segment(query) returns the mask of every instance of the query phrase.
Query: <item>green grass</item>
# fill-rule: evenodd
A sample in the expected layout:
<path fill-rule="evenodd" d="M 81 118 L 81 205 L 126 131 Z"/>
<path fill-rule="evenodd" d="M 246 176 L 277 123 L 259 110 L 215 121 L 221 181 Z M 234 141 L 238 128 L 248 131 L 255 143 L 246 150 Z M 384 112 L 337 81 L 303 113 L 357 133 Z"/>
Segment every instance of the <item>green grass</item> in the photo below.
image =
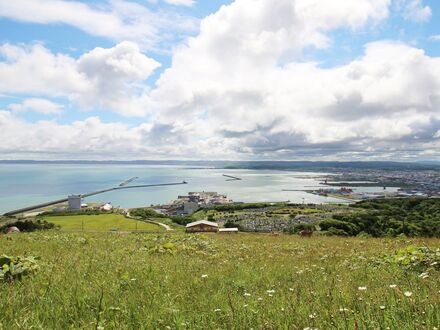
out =
<path fill-rule="evenodd" d="M 121 231 L 161 231 L 163 228 L 154 224 L 128 219 L 119 214 L 114 214 L 93 215 L 56 216 L 50 216 L 44 217 L 44 220 L 60 226 L 62 230 L 75 230 L 96 231 L 107 231 L 113 229 L 117 229 Z"/>
<path fill-rule="evenodd" d="M 107 329 L 303 329 L 308 327 L 322 329 L 432 329 L 440 325 L 440 277 L 438 272 L 430 270 L 427 278 L 420 277 L 418 273 L 374 261 L 378 256 L 412 244 L 420 246 L 440 247 L 440 239 L 416 239 L 406 240 L 317 237 L 306 239 L 295 236 L 250 234 L 226 235 L 144 234 L 40 232 L 36 233 L 0 236 L 1 252 L 10 255 L 33 255 L 41 257 L 39 271 L 18 281 L 0 284 L 3 298 L 0 307 L 0 329 L 95 329 L 99 327 Z M 404 296 L 406 291 L 413 292 L 410 297 Z"/>

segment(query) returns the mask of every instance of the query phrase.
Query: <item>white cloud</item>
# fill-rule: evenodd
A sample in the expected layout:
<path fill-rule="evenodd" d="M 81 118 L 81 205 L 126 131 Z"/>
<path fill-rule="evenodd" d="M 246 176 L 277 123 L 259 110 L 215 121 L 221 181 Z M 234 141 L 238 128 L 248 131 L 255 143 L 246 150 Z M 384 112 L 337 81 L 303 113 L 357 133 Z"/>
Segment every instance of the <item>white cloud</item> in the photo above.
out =
<path fill-rule="evenodd" d="M 85 108 L 97 107 L 127 115 L 145 115 L 146 109 L 145 86 L 141 83 L 149 77 L 156 68 L 160 66 L 158 62 L 142 54 L 138 46 L 131 42 L 123 42 L 110 49 L 96 48 L 77 59 L 61 54 L 54 54 L 39 44 L 25 47 L 7 44 L 0 46 L 0 56 L 4 56 L 4 61 L 0 63 L 0 93 L 18 94 L 16 93 L 50 96 L 62 96 L 79 103 Z"/>
<path fill-rule="evenodd" d="M 425 22 L 430 19 L 432 15 L 432 9 L 428 6 L 424 6 L 422 0 L 396 0 L 397 7 L 401 10 L 402 14 L 405 19 L 417 22 Z"/>
<path fill-rule="evenodd" d="M 119 123 L 103 123 L 98 117 L 90 117 L 82 121 L 76 121 L 70 124 L 59 124 L 55 121 L 41 121 L 30 123 L 18 118 L 12 112 L 0 110 L 0 140 L 8 142 L 0 144 L 0 151 L 3 159 L 7 158 L 60 159 L 147 159 L 166 158 L 170 155 L 178 155 L 189 158 L 193 156 L 194 146 L 193 142 L 188 136 L 187 128 L 162 124 L 143 124 L 132 127 Z M 209 140 L 197 142 L 200 148 L 198 153 L 201 157 L 206 156 L 219 158 L 223 155 L 228 155 L 227 147 L 218 142 Z"/>
<path fill-rule="evenodd" d="M 158 88 L 150 93 L 158 108 L 164 109 L 156 115 L 160 120 L 188 124 L 197 118 L 201 123 L 198 127 L 210 127 L 214 132 L 210 135 L 227 142 L 230 148 L 249 157 L 263 157 L 280 153 L 286 157 L 310 150 L 319 153 L 367 152 L 372 145 L 378 145 L 382 151 L 392 146 L 397 150 L 421 143 L 420 136 L 432 137 L 433 130 L 439 126 L 440 116 L 437 110 L 440 105 L 440 59 L 426 56 L 422 50 L 391 41 L 384 41 L 368 44 L 362 57 L 338 68 L 323 69 L 316 63 L 298 62 L 299 55 L 305 46 L 326 47 L 330 44 L 326 31 L 344 26 L 359 30 L 369 22 L 380 21 L 388 15 L 389 1 L 350 1 L 339 7 L 312 0 L 284 1 L 255 1 L 239 0 L 202 21 L 200 35 L 189 40 L 188 44 L 176 50 L 171 68 L 167 69 L 157 83 Z M 388 145 L 381 143 L 388 140 Z"/>
<path fill-rule="evenodd" d="M 63 110 L 63 106 L 61 105 L 45 99 L 35 98 L 25 99 L 22 103 L 15 103 L 8 106 L 9 109 L 16 112 L 28 112 L 28 111 L 41 113 L 44 114 L 59 114 Z"/>
<path fill-rule="evenodd" d="M 162 43 L 187 33 L 196 29 L 196 19 L 169 12 L 153 12 L 146 7 L 134 2 L 122 0 L 110 0 L 95 6 L 79 1 L 51 0 L 16 0 L 12 1 L 6 0 L 0 0 L 0 16 L 20 21 L 41 24 L 54 24 L 61 23 L 75 27 L 91 35 L 108 38 L 117 41 L 135 41 L 146 49 L 157 49 Z"/>
<path fill-rule="evenodd" d="M 336 3 L 316 0 L 237 0 L 202 21 L 199 35 L 174 50 L 171 68 L 166 69 L 151 91 L 144 83 L 159 64 L 141 53 L 134 43 L 121 43 L 110 49 L 95 49 L 77 59 L 50 52 L 42 46 L 22 47 L 7 45 L 0 49 L 6 60 L 0 64 L 0 76 L 8 78 L 0 80 L 0 93 L 29 93 L 65 96 L 86 107 L 99 107 L 128 115 L 150 114 L 149 122 L 135 127 L 116 123 L 105 123 L 94 117 L 63 126 L 51 120 L 28 124 L 7 111 L 0 113 L 0 140 L 14 134 L 9 145 L 0 146 L 0 151 L 7 156 L 18 150 L 23 154 L 42 153 L 80 157 L 87 155 L 97 158 L 211 158 L 230 159 L 237 158 L 332 159 L 382 157 L 417 157 L 421 155 L 440 157 L 440 141 L 436 138 L 440 129 L 440 58 L 427 56 L 423 50 L 401 43 L 387 40 L 369 43 L 360 57 L 337 67 L 325 68 L 314 62 L 304 62 L 301 53 L 307 48 L 325 49 L 332 46 L 331 31 L 342 27 L 359 32 L 386 19 L 389 14 L 391 0 L 341 0 Z"/>
<path fill-rule="evenodd" d="M 193 6 L 192 5 L 196 2 L 193 0 L 163 0 L 167 3 L 174 5 Z"/>
<path fill-rule="evenodd" d="M 440 41 L 440 35 L 431 35 L 429 39 L 433 41 Z"/>

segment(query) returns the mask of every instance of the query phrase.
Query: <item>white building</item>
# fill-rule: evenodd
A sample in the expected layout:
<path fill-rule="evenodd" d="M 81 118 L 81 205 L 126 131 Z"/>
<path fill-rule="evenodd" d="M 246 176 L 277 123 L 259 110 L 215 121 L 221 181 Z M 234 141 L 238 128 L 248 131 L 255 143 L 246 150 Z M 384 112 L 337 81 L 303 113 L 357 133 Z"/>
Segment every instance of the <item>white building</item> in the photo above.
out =
<path fill-rule="evenodd" d="M 71 210 L 80 210 L 81 208 L 81 199 L 82 201 L 81 195 L 71 195 L 69 196 L 68 197 L 68 209 Z"/>

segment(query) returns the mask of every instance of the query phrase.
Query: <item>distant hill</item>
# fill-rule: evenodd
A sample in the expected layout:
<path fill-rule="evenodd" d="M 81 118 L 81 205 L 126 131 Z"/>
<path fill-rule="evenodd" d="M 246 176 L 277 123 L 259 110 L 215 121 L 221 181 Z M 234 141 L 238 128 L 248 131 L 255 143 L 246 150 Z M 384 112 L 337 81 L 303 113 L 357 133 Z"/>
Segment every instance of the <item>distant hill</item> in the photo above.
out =
<path fill-rule="evenodd" d="M 315 171 L 324 171 L 332 169 L 366 169 L 389 170 L 440 170 L 440 162 L 433 161 L 417 162 L 372 161 L 350 161 L 346 162 L 330 161 L 210 161 L 198 160 L 194 161 L 182 160 L 136 160 L 130 161 L 106 160 L 102 161 L 94 160 L 56 160 L 52 161 L 40 160 L 0 160 L 0 164 L 106 164 L 129 165 L 170 165 L 206 167 L 233 169 L 253 169 L 292 170 Z"/>

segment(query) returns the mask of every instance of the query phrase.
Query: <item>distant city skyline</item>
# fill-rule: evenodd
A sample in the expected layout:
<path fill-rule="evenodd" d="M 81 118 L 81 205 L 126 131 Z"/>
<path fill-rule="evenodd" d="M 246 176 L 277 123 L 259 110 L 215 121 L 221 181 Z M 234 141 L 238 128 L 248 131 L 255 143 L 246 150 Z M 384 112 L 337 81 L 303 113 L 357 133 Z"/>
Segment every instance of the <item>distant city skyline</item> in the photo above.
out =
<path fill-rule="evenodd" d="M 165 0 L 94 0 L 90 1 L 44 0 L 0 0 L 0 142 L 0 159 L 73 160 L 201 159 L 212 160 L 394 160 L 399 161 L 440 160 L 440 2 L 433 0 Z"/>

